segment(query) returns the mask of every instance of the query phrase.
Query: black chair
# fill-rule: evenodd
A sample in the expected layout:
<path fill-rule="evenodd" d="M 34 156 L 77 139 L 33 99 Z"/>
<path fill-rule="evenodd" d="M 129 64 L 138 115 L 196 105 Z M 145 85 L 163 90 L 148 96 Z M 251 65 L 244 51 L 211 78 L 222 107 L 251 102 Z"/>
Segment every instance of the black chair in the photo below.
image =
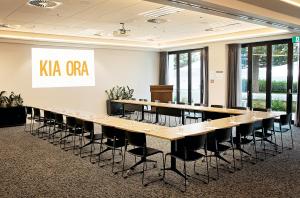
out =
<path fill-rule="evenodd" d="M 102 134 L 95 134 L 94 127 L 94 123 L 90 121 L 84 121 L 83 124 L 81 137 L 82 136 L 84 141 L 84 139 L 86 139 L 90 140 L 86 144 L 82 145 L 82 141 L 81 140 L 80 153 L 80 157 L 86 157 L 86 156 L 82 156 L 82 151 L 84 147 L 90 146 L 90 154 L 88 156 L 90 156 L 90 162 L 92 162 L 93 151 L 94 145 L 95 144 L 100 144 L 100 142 L 99 142 L 102 138 Z"/>
<path fill-rule="evenodd" d="M 255 137 L 254 128 L 254 123 L 244 123 L 246 124 L 242 124 L 236 127 L 236 137 L 233 138 L 233 141 L 236 146 L 236 150 L 239 150 L 240 152 L 241 167 L 243 167 L 243 153 L 251 157 L 253 156 L 249 153 L 249 152 L 244 149 L 244 146 L 250 144 L 252 141 L 253 143 L 255 154 L 255 159 L 257 159 L 257 154 Z M 256 160 L 255 161 L 256 163 Z"/>
<path fill-rule="evenodd" d="M 281 152 L 285 148 L 283 142 L 283 133 L 290 131 L 291 141 L 292 147 L 285 147 L 290 150 L 294 148 L 293 131 L 291 124 L 292 120 L 292 113 L 287 113 L 289 114 L 280 115 L 280 117 L 279 119 L 275 119 L 275 124 L 276 122 L 279 126 L 280 127 L 275 127 L 275 132 L 280 133 L 281 137 Z"/>
<path fill-rule="evenodd" d="M 253 111 L 256 111 L 267 112 L 267 109 L 265 108 L 252 108 Z"/>
<path fill-rule="evenodd" d="M 124 177 L 125 165 L 126 153 L 128 153 L 132 155 L 136 158 L 137 157 L 142 158 L 128 169 L 126 170 L 134 170 L 138 165 L 143 164 L 142 175 L 142 184 L 145 186 L 156 181 L 162 180 L 164 178 L 162 178 L 145 183 L 144 179 L 145 177 L 145 172 L 147 169 L 147 162 L 150 162 L 155 163 L 155 168 L 157 162 L 146 158 L 157 154 L 161 154 L 162 156 L 162 161 L 164 165 L 164 153 L 160 150 L 149 147 L 147 147 L 146 135 L 143 133 L 130 132 L 126 132 L 126 141 L 124 154 L 123 159 L 123 163 L 122 176 L 125 178 L 129 177 L 128 176 L 128 174 Z M 133 146 L 134 148 L 127 150 L 129 145 Z"/>
<path fill-rule="evenodd" d="M 55 113 L 54 116 L 54 125 L 52 133 L 49 134 L 49 142 L 53 144 L 60 143 L 59 141 L 55 141 L 56 136 L 59 132 L 60 136 L 58 137 L 62 138 L 62 133 L 65 129 L 66 128 L 66 124 L 64 122 L 63 115 L 58 113 Z M 51 140 L 52 138 L 52 142 Z"/>
<path fill-rule="evenodd" d="M 102 131 L 103 137 L 100 142 L 100 152 L 97 154 L 98 158 L 98 165 L 100 166 L 104 166 L 99 163 L 105 160 L 101 160 L 101 156 L 108 151 L 112 151 L 112 173 L 116 174 L 117 173 L 121 171 L 116 171 L 115 173 L 114 169 L 115 163 L 119 163 L 120 161 L 119 162 L 115 162 L 115 151 L 118 150 L 121 152 L 122 161 L 123 159 L 122 149 L 125 145 L 125 131 L 112 127 L 106 126 L 102 126 Z M 105 150 L 104 148 L 103 150 L 103 146 L 106 146 Z M 103 142 L 104 139 L 106 139 L 106 142 Z"/>
<path fill-rule="evenodd" d="M 33 113 L 32 127 L 31 131 L 33 135 L 39 135 L 39 130 L 43 128 L 43 127 L 45 127 L 40 125 L 44 122 L 44 118 L 45 117 L 41 116 L 41 110 L 37 108 L 33 108 L 33 111 L 34 115 Z M 38 123 L 38 127 L 34 129 L 35 122 L 36 123 Z"/>
<path fill-rule="evenodd" d="M 33 123 L 32 124 L 33 120 L 33 114 L 32 107 L 25 106 L 27 107 L 25 107 L 26 115 L 26 123 L 25 123 L 24 127 L 24 131 L 27 132 L 31 132 L 32 125 Z M 28 126 L 29 124 L 29 130 L 26 130 Z M 28 124 L 27 122 L 28 120 L 29 122 Z"/>
<path fill-rule="evenodd" d="M 168 125 L 171 126 L 171 119 L 169 118 L 174 117 L 175 119 L 175 125 L 182 124 L 182 113 L 181 109 L 173 108 L 160 107 L 156 107 L 156 112 L 158 117 L 157 118 L 158 122 L 160 119 L 160 124 L 163 125 L 167 125 L 167 115 L 168 117 Z M 164 116 L 164 122 L 162 122 L 162 116 Z M 177 121 L 178 120 L 180 121 Z"/>
<path fill-rule="evenodd" d="M 198 123 L 199 119 L 203 118 L 202 117 L 202 112 L 196 111 L 188 111 L 188 115 L 186 117 L 187 119 L 194 120 Z M 201 104 L 199 103 L 195 103 L 194 106 L 201 106 Z"/>
<path fill-rule="evenodd" d="M 66 151 L 72 149 L 74 154 L 76 154 L 76 152 L 75 151 L 78 146 L 77 144 L 76 146 L 76 137 L 80 136 L 82 133 L 82 120 L 80 120 L 74 117 L 68 116 L 66 118 L 66 127 L 64 131 L 64 135 L 60 140 L 61 144 L 60 144 L 62 149 Z M 67 143 L 72 143 L 74 144 L 67 147 L 66 146 Z M 71 139 L 73 140 L 69 141 L 69 137 L 73 138 Z M 64 145 L 62 148 L 62 144 Z"/>
<path fill-rule="evenodd" d="M 177 172 L 180 176 L 184 178 L 185 182 L 184 184 L 184 188 L 183 192 L 186 191 L 187 179 L 188 176 L 186 168 L 186 162 L 194 162 L 194 172 L 196 175 L 200 175 L 196 170 L 196 162 L 201 159 L 205 158 L 206 163 L 207 175 L 206 174 L 207 179 L 206 183 L 209 183 L 209 171 L 208 166 L 206 136 L 207 135 L 198 135 L 196 136 L 187 136 L 183 139 L 177 141 L 177 150 L 173 152 L 167 153 L 165 156 L 165 161 L 166 163 L 167 156 L 178 159 L 184 162 L 183 173 L 181 172 Z M 203 154 L 197 151 L 201 149 L 204 149 L 204 154 Z M 167 184 L 167 182 L 165 179 L 165 172 L 164 174 L 164 179 Z M 200 180 L 200 178 L 194 177 L 193 178 Z M 165 163 L 164 165 L 164 170 L 165 168 Z"/>
<path fill-rule="evenodd" d="M 216 164 L 217 174 L 217 178 L 219 178 L 219 170 L 218 159 L 223 161 L 230 165 L 232 163 L 226 159 L 221 154 L 229 150 L 232 150 L 233 164 L 234 170 L 236 169 L 235 160 L 235 154 L 234 149 L 232 132 L 232 128 L 226 128 L 224 129 L 218 129 L 213 132 L 209 133 L 207 139 L 207 150 L 213 153 L 212 156 L 216 157 Z M 230 170 L 230 172 L 234 172 L 232 171 Z"/>

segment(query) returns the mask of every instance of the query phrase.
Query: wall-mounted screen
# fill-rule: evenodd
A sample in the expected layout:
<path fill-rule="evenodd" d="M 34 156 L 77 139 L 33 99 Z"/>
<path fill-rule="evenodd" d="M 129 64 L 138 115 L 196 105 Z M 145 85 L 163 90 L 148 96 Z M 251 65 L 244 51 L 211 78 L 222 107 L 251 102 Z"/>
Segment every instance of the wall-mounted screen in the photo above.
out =
<path fill-rule="evenodd" d="M 32 88 L 59 87 L 68 87 L 91 86 L 95 86 L 95 77 L 94 54 L 94 50 L 63 49 L 37 48 L 32 48 Z"/>

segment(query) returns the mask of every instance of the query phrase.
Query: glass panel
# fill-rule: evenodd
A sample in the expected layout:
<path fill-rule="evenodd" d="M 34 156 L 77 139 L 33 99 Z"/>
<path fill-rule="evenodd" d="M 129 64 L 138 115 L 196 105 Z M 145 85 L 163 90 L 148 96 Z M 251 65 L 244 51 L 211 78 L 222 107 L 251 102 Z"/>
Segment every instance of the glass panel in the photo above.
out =
<path fill-rule="evenodd" d="M 180 77 L 180 102 L 188 103 L 188 53 L 181 53 L 183 54 L 179 54 L 179 67 Z"/>
<path fill-rule="evenodd" d="M 272 110 L 275 111 L 286 112 L 287 102 L 287 81 L 288 69 L 287 65 L 288 55 L 288 44 L 275 44 L 277 45 L 272 45 L 272 81 L 271 98 Z"/>
<path fill-rule="evenodd" d="M 192 52 L 191 57 L 192 58 L 191 62 L 192 66 L 191 64 L 192 82 L 192 88 L 191 92 L 192 96 L 192 103 L 200 103 L 200 98 L 201 82 L 200 69 L 201 65 L 200 60 L 200 55 L 201 57 L 200 51 L 196 51 L 198 52 Z"/>
<path fill-rule="evenodd" d="M 245 47 L 241 49 L 241 57 L 240 74 L 240 78 L 241 92 L 237 92 L 240 93 L 242 94 L 239 97 L 240 101 L 239 106 L 247 107 L 247 91 L 248 73 L 248 47 Z"/>
<path fill-rule="evenodd" d="M 177 91 L 176 93 L 177 88 L 177 84 L 176 82 L 177 78 L 176 67 L 176 59 L 177 55 L 175 54 L 171 54 L 169 55 L 168 68 L 168 85 L 173 85 L 173 101 L 176 101 L 176 97 Z"/>
<path fill-rule="evenodd" d="M 267 47 L 265 46 L 255 46 L 257 47 L 253 47 L 252 60 L 252 107 L 255 108 L 266 108 L 266 65 L 267 51 Z"/>
<path fill-rule="evenodd" d="M 298 84 L 299 66 L 299 43 L 295 43 L 293 49 L 293 78 L 292 95 L 293 93 L 292 100 L 292 109 L 293 115 L 296 111 L 296 107 L 297 95 L 298 89 L 297 84 Z"/>

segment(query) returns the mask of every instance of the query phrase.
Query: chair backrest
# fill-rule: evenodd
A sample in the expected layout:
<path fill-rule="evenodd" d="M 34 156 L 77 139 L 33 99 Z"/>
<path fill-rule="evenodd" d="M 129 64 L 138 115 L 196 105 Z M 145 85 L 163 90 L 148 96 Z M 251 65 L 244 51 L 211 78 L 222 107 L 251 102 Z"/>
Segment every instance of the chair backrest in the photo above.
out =
<path fill-rule="evenodd" d="M 125 142 L 125 131 L 123 131 L 123 130 L 108 126 L 102 126 L 102 131 L 103 137 L 108 139 L 112 139 L 116 138 L 118 140 L 124 140 Z"/>
<path fill-rule="evenodd" d="M 55 115 L 55 123 L 58 124 L 63 124 L 63 116 L 64 115 L 57 113 Z"/>
<path fill-rule="evenodd" d="M 34 117 L 37 118 L 41 117 L 40 116 L 40 109 L 36 108 L 33 108 L 34 113 Z"/>
<path fill-rule="evenodd" d="M 206 135 L 199 135 L 195 136 L 186 136 L 184 139 L 184 145 L 186 149 L 186 150 L 191 151 L 195 151 L 200 149 L 204 147 L 206 138 Z"/>
<path fill-rule="evenodd" d="M 283 125 L 287 125 L 291 123 L 292 117 L 292 113 L 287 113 L 289 114 L 280 115 L 280 124 Z"/>
<path fill-rule="evenodd" d="M 179 102 L 176 104 L 185 105 L 187 104 L 184 102 Z"/>
<path fill-rule="evenodd" d="M 75 128 L 76 126 L 76 119 L 73 117 L 67 116 L 66 119 L 66 123 L 67 127 L 71 128 Z"/>
<path fill-rule="evenodd" d="M 84 121 L 78 118 L 75 118 L 76 122 L 76 127 L 80 127 L 81 129 L 83 127 L 83 123 Z"/>
<path fill-rule="evenodd" d="M 159 115 L 165 115 L 177 117 L 181 117 L 181 115 L 182 111 L 180 109 L 174 108 L 173 108 L 157 107 L 156 110 Z"/>
<path fill-rule="evenodd" d="M 232 133 L 232 128 L 227 128 L 223 129 L 218 129 L 215 131 L 217 142 L 218 140 L 218 143 L 226 142 L 229 141 Z"/>
<path fill-rule="evenodd" d="M 90 121 L 84 121 L 83 124 L 83 128 L 85 132 L 89 132 L 92 133 L 94 132 L 94 123 Z"/>
<path fill-rule="evenodd" d="M 267 118 L 269 119 L 265 119 L 262 121 L 263 127 L 265 130 L 272 130 L 274 126 L 274 118 Z"/>
<path fill-rule="evenodd" d="M 246 124 L 242 124 L 236 127 L 236 128 L 237 133 L 241 133 L 239 134 L 244 137 L 252 135 L 252 134 L 254 130 L 254 124 L 252 123 L 244 123 Z"/>
<path fill-rule="evenodd" d="M 245 107 L 238 106 L 234 107 L 231 107 L 231 109 L 245 110 L 248 108 Z"/>
<path fill-rule="evenodd" d="M 211 107 L 218 108 L 223 108 L 223 105 L 211 105 Z"/>
<path fill-rule="evenodd" d="M 50 111 L 46 111 L 45 109 L 44 113 L 44 117 L 45 121 L 50 119 L 51 117 L 51 112 Z"/>
<path fill-rule="evenodd" d="M 146 146 L 146 135 L 144 133 L 130 132 L 126 132 L 126 137 L 129 145 L 140 147 L 142 147 Z"/>
<path fill-rule="evenodd" d="M 265 108 L 253 108 L 253 111 L 258 111 L 267 112 L 267 109 Z"/>
<path fill-rule="evenodd" d="M 201 103 L 194 103 L 194 106 L 201 106 Z"/>
<path fill-rule="evenodd" d="M 26 112 L 27 116 L 28 114 L 32 115 L 32 107 L 25 107 Z"/>

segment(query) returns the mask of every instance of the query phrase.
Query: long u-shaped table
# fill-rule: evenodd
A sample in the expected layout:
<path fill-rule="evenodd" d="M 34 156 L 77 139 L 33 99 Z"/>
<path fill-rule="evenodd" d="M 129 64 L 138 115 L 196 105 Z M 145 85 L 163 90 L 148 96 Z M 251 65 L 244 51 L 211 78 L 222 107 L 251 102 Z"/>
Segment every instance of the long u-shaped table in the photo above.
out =
<path fill-rule="evenodd" d="M 231 128 L 242 124 L 251 123 L 279 116 L 280 114 L 272 112 L 264 112 L 241 110 L 222 108 L 217 108 L 197 106 L 163 103 L 139 101 L 127 100 L 118 100 L 112 102 L 122 103 L 123 105 L 130 104 L 146 106 L 145 105 L 154 107 L 173 108 L 182 110 L 184 116 L 184 111 L 188 110 L 192 110 L 205 112 L 226 113 L 234 116 L 204 122 L 196 123 L 174 127 L 168 127 L 147 123 L 124 119 L 118 117 L 98 114 L 89 112 L 82 112 L 71 110 L 63 110 L 59 108 L 53 107 L 38 106 L 32 105 L 26 105 L 28 106 L 69 116 L 75 117 L 82 120 L 93 122 L 100 125 L 112 127 L 126 131 L 144 133 L 147 135 L 171 141 L 171 151 L 176 151 L 176 140 L 182 139 L 187 136 L 202 135 L 212 132 L 218 129 Z M 176 165 L 176 159 L 172 158 L 170 170 L 177 172 Z"/>

